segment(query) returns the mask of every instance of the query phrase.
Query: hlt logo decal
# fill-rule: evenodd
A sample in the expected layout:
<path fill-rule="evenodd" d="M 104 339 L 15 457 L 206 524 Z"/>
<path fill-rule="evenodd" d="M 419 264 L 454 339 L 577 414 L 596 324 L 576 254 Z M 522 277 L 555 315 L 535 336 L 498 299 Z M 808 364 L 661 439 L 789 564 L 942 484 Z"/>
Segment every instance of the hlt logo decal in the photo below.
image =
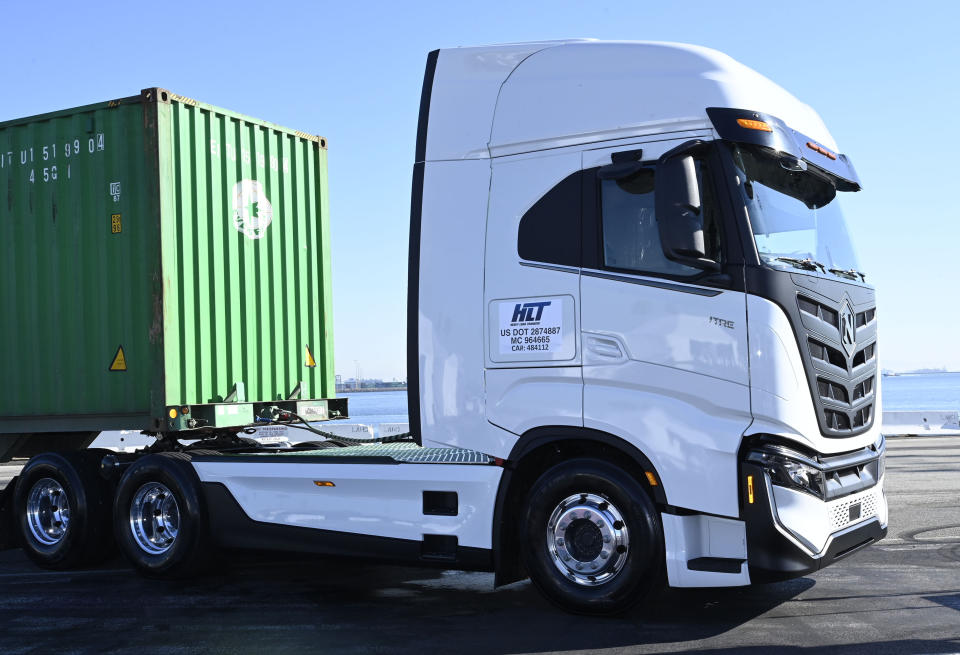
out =
<path fill-rule="evenodd" d="M 542 302 L 535 302 L 519 304 L 515 305 L 511 323 L 540 321 L 542 316 L 544 307 L 550 306 L 552 301 L 544 301 Z"/>

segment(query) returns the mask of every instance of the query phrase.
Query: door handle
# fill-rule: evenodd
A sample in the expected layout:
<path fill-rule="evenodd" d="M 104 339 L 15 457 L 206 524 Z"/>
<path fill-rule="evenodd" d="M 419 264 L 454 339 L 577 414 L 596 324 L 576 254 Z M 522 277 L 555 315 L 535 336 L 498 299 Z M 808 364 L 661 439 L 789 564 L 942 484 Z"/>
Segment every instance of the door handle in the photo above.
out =
<path fill-rule="evenodd" d="M 586 346 L 592 353 L 602 357 L 617 359 L 621 359 L 625 356 L 617 339 L 595 336 L 587 336 L 587 342 Z"/>

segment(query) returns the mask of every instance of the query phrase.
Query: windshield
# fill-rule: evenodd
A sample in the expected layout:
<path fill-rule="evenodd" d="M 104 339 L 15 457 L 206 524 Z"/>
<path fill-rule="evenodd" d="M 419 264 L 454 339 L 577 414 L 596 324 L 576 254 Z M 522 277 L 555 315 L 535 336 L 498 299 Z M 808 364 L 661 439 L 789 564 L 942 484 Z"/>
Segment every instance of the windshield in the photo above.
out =
<path fill-rule="evenodd" d="M 859 276 L 859 268 L 843 215 L 836 197 L 836 188 L 826 178 L 809 171 L 789 170 L 769 151 L 763 149 L 731 145 L 734 162 L 746 179 L 741 185 L 758 252 L 765 262 L 776 265 L 788 265 L 846 276 Z"/>

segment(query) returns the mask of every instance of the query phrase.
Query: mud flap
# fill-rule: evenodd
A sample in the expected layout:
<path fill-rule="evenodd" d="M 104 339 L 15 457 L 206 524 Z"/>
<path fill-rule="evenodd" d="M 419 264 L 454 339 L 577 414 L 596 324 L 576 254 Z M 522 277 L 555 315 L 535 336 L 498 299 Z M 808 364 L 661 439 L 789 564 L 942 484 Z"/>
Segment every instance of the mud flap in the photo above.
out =
<path fill-rule="evenodd" d="M 16 515 L 14 505 L 15 490 L 19 475 L 15 476 L 0 492 L 0 551 L 20 547 L 19 532 L 16 522 Z"/>

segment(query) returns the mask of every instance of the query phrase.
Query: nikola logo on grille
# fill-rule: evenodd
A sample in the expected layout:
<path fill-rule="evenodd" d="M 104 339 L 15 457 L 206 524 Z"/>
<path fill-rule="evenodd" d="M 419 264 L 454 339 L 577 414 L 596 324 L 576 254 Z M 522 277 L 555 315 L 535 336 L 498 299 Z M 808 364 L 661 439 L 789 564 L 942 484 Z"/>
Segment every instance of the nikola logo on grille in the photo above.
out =
<path fill-rule="evenodd" d="M 852 354 L 856 346 L 856 331 L 855 316 L 849 304 L 844 304 L 840 314 L 840 322 L 841 342 L 848 356 Z"/>
<path fill-rule="evenodd" d="M 542 316 L 544 307 L 550 306 L 552 301 L 543 301 L 541 302 L 519 303 L 515 305 L 511 322 L 512 324 L 532 322 L 540 321 Z"/>

